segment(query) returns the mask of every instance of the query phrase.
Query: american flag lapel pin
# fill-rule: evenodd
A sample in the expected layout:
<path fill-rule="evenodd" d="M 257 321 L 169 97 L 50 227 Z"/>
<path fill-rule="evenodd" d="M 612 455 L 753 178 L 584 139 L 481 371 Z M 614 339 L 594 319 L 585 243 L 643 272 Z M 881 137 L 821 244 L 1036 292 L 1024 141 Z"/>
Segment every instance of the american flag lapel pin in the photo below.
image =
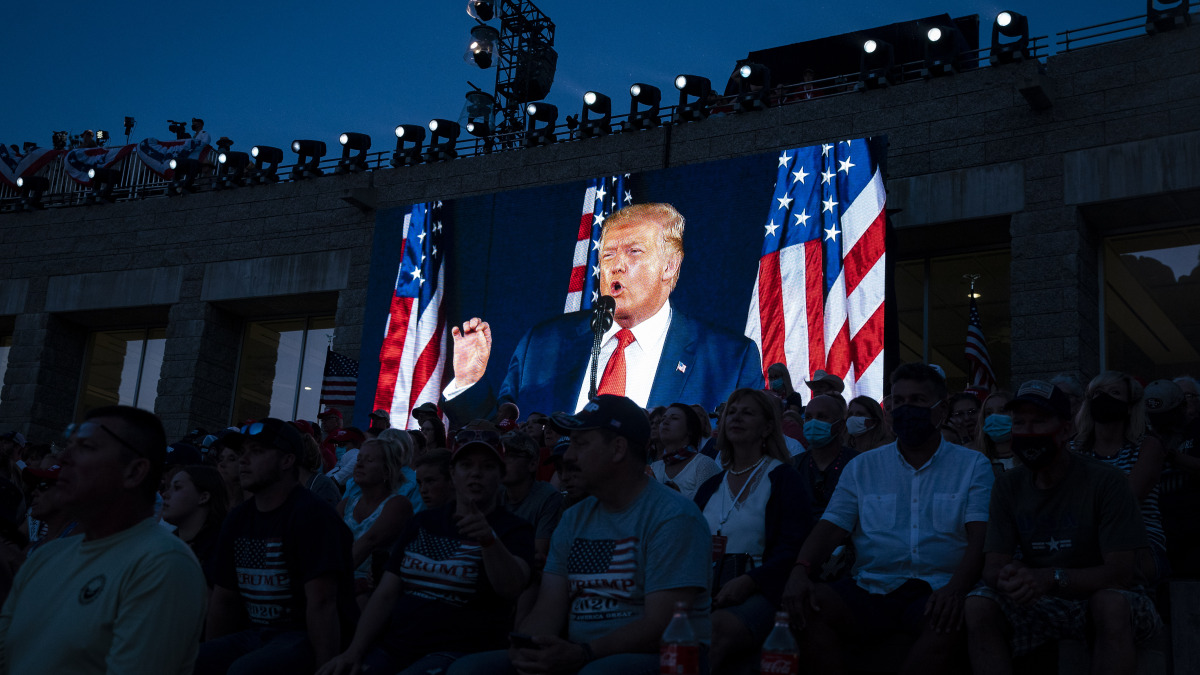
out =
<path fill-rule="evenodd" d="M 681 373 L 685 373 L 686 372 L 686 368 L 687 366 L 682 362 L 678 362 L 677 365 L 676 370 Z"/>

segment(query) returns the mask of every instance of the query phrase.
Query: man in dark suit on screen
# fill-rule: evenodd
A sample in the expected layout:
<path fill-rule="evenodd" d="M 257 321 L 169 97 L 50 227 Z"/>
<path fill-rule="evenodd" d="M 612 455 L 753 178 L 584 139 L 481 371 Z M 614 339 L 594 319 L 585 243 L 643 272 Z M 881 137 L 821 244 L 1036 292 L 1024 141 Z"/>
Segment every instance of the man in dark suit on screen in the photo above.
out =
<path fill-rule="evenodd" d="M 677 282 L 683 255 L 684 218 L 669 204 L 640 204 L 621 209 L 604 223 L 600 244 L 600 294 L 611 296 L 615 301 L 615 323 L 603 335 L 598 363 L 598 393 L 624 395 L 646 408 L 677 402 L 698 403 L 711 411 L 737 387 L 763 388 L 764 382 L 758 346 L 745 336 L 704 324 L 672 308 L 668 299 Z M 475 317 L 452 329 L 454 378 L 443 394 L 450 412 L 511 401 L 527 412 L 577 412 L 587 403 L 590 383 L 589 355 L 593 340 L 590 310 L 566 314 L 537 325 L 524 336 L 514 353 L 497 397 L 485 383 L 481 384 L 491 352 L 491 335 L 488 323 Z"/>

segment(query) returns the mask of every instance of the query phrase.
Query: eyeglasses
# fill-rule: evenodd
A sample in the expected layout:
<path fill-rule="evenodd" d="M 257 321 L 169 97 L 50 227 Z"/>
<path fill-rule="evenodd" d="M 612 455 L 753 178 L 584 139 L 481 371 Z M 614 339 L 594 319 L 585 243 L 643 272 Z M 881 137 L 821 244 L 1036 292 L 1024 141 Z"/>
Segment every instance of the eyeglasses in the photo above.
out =
<path fill-rule="evenodd" d="M 114 432 L 101 422 L 95 421 L 86 421 L 77 425 L 73 424 L 68 426 L 65 434 L 68 439 L 81 439 L 85 440 L 93 437 L 97 430 L 102 430 L 125 447 L 140 457 L 146 457 L 146 453 L 137 448 L 131 443 Z"/>

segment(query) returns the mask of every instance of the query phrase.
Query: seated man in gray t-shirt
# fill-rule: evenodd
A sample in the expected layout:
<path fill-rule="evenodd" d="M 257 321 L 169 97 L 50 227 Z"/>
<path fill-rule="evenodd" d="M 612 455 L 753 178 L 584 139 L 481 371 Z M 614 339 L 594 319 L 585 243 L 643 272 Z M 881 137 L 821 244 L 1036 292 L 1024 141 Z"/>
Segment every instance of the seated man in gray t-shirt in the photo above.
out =
<path fill-rule="evenodd" d="M 657 669 L 659 642 L 678 601 L 690 604 L 693 629 L 699 642 L 708 644 L 710 631 L 711 540 L 707 523 L 694 503 L 645 476 L 649 424 L 644 412 L 628 398 L 606 395 L 595 398 L 577 415 L 556 415 L 551 423 L 572 438 L 563 461 L 576 467 L 590 497 L 566 511 L 555 531 L 536 605 L 517 630 L 532 637 L 533 646 L 468 656 L 455 663 L 448 675 L 525 672 L 576 673 L 640 672 Z"/>

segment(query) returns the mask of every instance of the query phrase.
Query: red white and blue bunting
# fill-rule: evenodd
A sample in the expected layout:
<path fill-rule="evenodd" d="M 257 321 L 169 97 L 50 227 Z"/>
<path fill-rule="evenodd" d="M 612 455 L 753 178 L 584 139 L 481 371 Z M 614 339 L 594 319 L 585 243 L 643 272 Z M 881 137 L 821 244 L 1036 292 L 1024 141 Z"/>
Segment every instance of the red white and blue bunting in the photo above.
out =
<path fill-rule="evenodd" d="M 187 157 L 201 161 L 206 159 L 212 148 L 201 140 L 193 139 L 166 141 L 159 141 L 153 138 L 147 138 L 137 145 L 137 153 L 142 162 L 155 173 L 170 180 L 173 176 L 173 170 L 169 168 L 169 160 Z"/>
<path fill-rule="evenodd" d="M 78 148 L 67 152 L 64 161 L 64 167 L 69 177 L 77 183 L 87 185 L 90 181 L 88 174 L 89 169 L 110 167 L 130 155 L 135 146 L 131 144 L 126 146 L 87 148 Z"/>
<path fill-rule="evenodd" d="M 17 179 L 21 177 L 28 177 L 33 175 L 64 152 L 60 150 L 37 148 L 24 155 L 14 153 L 9 146 L 0 143 L 0 181 L 15 188 Z"/>

